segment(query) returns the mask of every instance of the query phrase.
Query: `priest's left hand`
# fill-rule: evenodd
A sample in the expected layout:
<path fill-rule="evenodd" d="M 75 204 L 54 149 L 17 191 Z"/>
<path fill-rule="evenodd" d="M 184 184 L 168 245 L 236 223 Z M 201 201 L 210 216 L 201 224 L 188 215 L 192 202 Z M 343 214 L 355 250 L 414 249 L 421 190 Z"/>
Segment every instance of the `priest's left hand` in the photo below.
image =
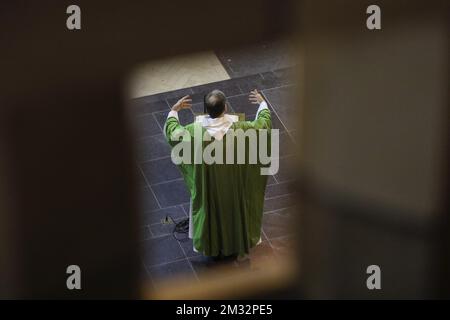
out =
<path fill-rule="evenodd" d="M 189 95 L 183 97 L 179 100 L 172 106 L 171 110 L 179 112 L 181 109 L 191 108 L 192 104 L 192 100 Z"/>

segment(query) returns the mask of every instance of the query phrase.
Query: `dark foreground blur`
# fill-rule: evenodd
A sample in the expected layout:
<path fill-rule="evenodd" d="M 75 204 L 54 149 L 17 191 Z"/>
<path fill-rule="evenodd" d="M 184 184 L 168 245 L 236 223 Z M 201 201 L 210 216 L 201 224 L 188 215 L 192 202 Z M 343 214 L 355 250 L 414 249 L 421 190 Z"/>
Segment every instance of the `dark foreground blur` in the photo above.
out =
<path fill-rule="evenodd" d="M 154 1 L 143 4 L 115 4 L 110 1 L 78 2 L 82 10 L 82 31 L 72 32 L 65 29 L 66 5 L 43 1 L 26 4 L 11 1 L 0 4 L 1 71 L 0 125 L 0 298 L 148 298 L 139 279 L 138 222 L 133 167 L 133 144 L 123 97 L 124 76 L 138 62 L 211 48 L 236 46 L 287 35 L 292 37 L 299 49 L 298 62 L 302 81 L 296 104 L 300 146 L 297 170 L 299 195 L 298 246 L 295 280 L 280 288 L 276 269 L 266 283 L 259 281 L 257 291 L 238 287 L 252 285 L 240 280 L 213 297 L 233 299 L 235 292 L 246 292 L 245 297 L 308 298 L 449 298 L 449 278 L 448 142 L 449 126 L 447 5 L 445 1 L 383 1 L 376 3 L 382 8 L 382 30 L 368 31 L 365 24 L 368 1 L 301 1 L 228 1 L 218 7 L 209 1 L 199 1 L 194 5 L 181 1 Z M 66 267 L 77 263 L 82 269 L 82 290 L 66 290 Z M 381 290 L 367 290 L 368 265 L 378 265 L 381 270 Z M 206 23 L 204 17 L 211 17 L 224 23 Z"/>

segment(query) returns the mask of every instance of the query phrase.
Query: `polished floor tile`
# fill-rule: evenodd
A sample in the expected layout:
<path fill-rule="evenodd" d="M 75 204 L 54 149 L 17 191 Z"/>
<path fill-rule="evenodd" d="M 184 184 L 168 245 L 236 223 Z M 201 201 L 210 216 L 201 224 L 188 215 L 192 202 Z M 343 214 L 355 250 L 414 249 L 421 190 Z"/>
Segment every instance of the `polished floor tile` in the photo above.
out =
<path fill-rule="evenodd" d="M 279 169 L 275 177 L 278 182 L 283 182 L 291 180 L 298 178 L 294 174 L 297 163 L 296 159 L 294 155 L 287 155 L 289 156 L 281 157 L 279 160 Z"/>
<path fill-rule="evenodd" d="M 165 157 L 170 154 L 170 148 L 164 135 L 162 134 L 158 134 L 153 136 L 142 139 L 137 144 L 137 157 L 138 161 L 142 162 L 152 160 L 158 158 Z"/>
<path fill-rule="evenodd" d="M 277 210 L 288 207 L 292 206 L 295 204 L 294 197 L 291 195 L 283 195 L 281 196 L 273 197 L 265 200 L 264 207 L 264 212 L 267 212 Z"/>
<path fill-rule="evenodd" d="M 149 272 L 154 280 L 158 280 L 171 279 L 182 276 L 191 278 L 195 278 L 194 272 L 188 260 L 184 258 L 184 260 L 177 261 L 158 266 L 154 266 L 149 268 Z M 155 281 L 156 288 L 160 281 Z"/>
<path fill-rule="evenodd" d="M 294 65 L 292 57 L 294 49 L 288 39 L 284 39 L 276 41 L 269 41 L 233 48 L 216 51 L 218 57 L 232 78 L 236 78 L 292 66 Z"/>
<path fill-rule="evenodd" d="M 227 99 L 230 104 L 235 112 L 240 113 L 251 114 L 255 114 L 255 116 L 258 109 L 258 105 L 252 104 L 249 100 L 249 95 L 247 94 L 243 94 L 239 95 L 230 97 Z"/>
<path fill-rule="evenodd" d="M 159 265 L 186 258 L 180 246 L 176 240 L 171 235 L 161 236 L 163 237 L 153 238 L 142 242 L 143 258 L 147 269 L 152 266 Z"/>
<path fill-rule="evenodd" d="M 172 161 L 171 156 L 167 156 L 164 158 L 162 158 L 145 162 L 140 165 L 145 176 L 147 180 L 151 184 L 159 183 L 170 180 L 178 179 L 182 177 L 179 169 Z"/>
<path fill-rule="evenodd" d="M 144 226 L 160 223 L 168 218 L 176 220 L 188 217 L 181 206 L 173 206 L 167 208 L 161 209 L 157 209 L 145 212 L 141 214 L 141 219 L 140 223 Z"/>
<path fill-rule="evenodd" d="M 159 202 L 163 208 L 171 206 L 185 203 L 190 201 L 190 197 L 187 189 L 183 180 L 181 179 L 179 180 L 166 182 L 155 185 L 152 186 L 152 190 L 153 189 Z"/>
<path fill-rule="evenodd" d="M 200 253 L 194 251 L 193 248 L 193 244 L 192 239 L 187 238 L 183 241 L 181 241 L 179 242 L 184 252 L 187 257 L 193 257 L 201 255 Z"/>
<path fill-rule="evenodd" d="M 165 235 L 172 235 L 174 231 L 175 225 L 179 222 L 187 218 L 186 216 L 178 217 L 172 217 L 172 216 L 166 220 L 162 221 L 149 225 L 150 230 L 153 237 L 157 237 Z"/>
<path fill-rule="evenodd" d="M 265 196 L 266 199 L 288 194 L 292 193 L 292 188 L 288 182 L 284 182 L 286 183 L 281 183 L 269 185 L 266 187 L 266 191 Z"/>
<path fill-rule="evenodd" d="M 140 139 L 162 133 L 162 131 L 158 123 L 155 118 L 152 114 L 148 114 L 143 116 L 134 118 L 134 123 L 133 123 L 135 131 L 135 139 Z"/>
<path fill-rule="evenodd" d="M 156 96 L 149 96 L 130 100 L 128 106 L 128 110 L 131 117 L 136 117 L 149 114 L 153 112 L 158 111 L 169 110 L 169 106 L 165 100 L 160 97 Z"/>
<path fill-rule="evenodd" d="M 135 182 L 136 182 L 138 187 L 140 188 L 144 188 L 148 186 L 147 183 L 146 179 L 145 179 L 143 174 L 141 171 L 140 167 L 137 167 L 136 165 L 135 172 Z"/>
<path fill-rule="evenodd" d="M 279 256 L 289 256 L 291 252 L 295 249 L 296 242 L 296 238 L 294 236 L 290 235 L 288 236 L 283 236 L 276 238 L 275 238 L 270 241 L 273 249 L 275 253 Z"/>
<path fill-rule="evenodd" d="M 235 259 L 231 257 L 222 259 L 215 259 L 207 257 L 200 255 L 188 258 L 195 272 L 200 279 L 206 274 L 204 273 L 210 274 L 216 272 L 220 272 L 224 270 L 231 269 L 235 269 L 238 267 L 235 263 Z"/>
<path fill-rule="evenodd" d="M 139 239 L 142 240 L 147 240 L 153 237 L 148 226 L 144 226 L 139 229 Z"/>
<path fill-rule="evenodd" d="M 288 131 L 296 129 L 298 121 L 297 116 L 299 115 L 298 110 L 294 104 L 292 94 L 293 96 L 294 86 L 283 87 L 264 90 L 263 92 L 265 96 Z"/>
<path fill-rule="evenodd" d="M 269 240 L 273 239 L 278 237 L 287 235 L 289 231 L 289 227 L 291 223 L 292 219 L 289 215 L 264 214 L 263 221 L 263 229 L 265 234 Z"/>
<path fill-rule="evenodd" d="M 143 213 L 144 212 L 152 211 L 160 208 L 155 197 L 152 191 L 149 187 L 146 187 L 141 189 L 140 194 L 140 209 Z"/>

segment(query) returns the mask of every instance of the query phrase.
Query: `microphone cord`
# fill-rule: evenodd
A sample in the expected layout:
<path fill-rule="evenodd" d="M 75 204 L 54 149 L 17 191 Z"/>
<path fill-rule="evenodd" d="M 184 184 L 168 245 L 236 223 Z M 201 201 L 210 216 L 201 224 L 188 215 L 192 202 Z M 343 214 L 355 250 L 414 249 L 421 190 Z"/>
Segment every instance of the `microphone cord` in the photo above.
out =
<path fill-rule="evenodd" d="M 176 223 L 172 232 L 173 237 L 178 241 L 181 242 L 188 241 L 189 239 L 188 235 L 189 229 L 189 218 L 186 218 Z M 168 216 L 166 216 L 165 221 L 169 223 L 174 221 L 172 217 Z M 186 236 L 179 237 L 178 234 L 183 234 Z"/>

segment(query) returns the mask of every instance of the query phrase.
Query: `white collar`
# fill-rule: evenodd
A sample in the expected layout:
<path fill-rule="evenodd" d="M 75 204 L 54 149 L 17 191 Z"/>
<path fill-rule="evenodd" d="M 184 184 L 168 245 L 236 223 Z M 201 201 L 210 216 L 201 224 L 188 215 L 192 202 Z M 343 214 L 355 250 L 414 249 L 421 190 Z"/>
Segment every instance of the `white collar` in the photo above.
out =
<path fill-rule="evenodd" d="M 196 122 L 201 123 L 202 127 L 206 129 L 209 134 L 217 140 L 222 140 L 223 137 L 235 121 L 236 123 L 239 119 L 237 115 L 232 115 L 226 114 L 216 118 L 212 118 L 208 115 L 201 115 L 196 117 Z"/>

